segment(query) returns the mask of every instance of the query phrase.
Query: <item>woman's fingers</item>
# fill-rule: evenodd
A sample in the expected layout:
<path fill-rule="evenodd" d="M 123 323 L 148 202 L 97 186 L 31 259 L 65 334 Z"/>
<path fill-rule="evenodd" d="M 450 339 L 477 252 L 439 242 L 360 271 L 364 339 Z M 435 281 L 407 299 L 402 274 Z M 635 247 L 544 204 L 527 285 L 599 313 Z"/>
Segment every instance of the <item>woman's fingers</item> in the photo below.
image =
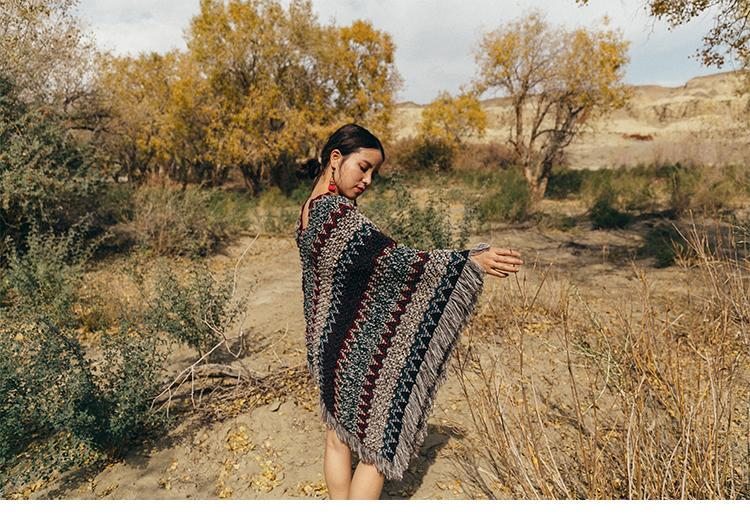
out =
<path fill-rule="evenodd" d="M 491 248 L 492 254 L 488 255 L 483 262 L 488 265 L 485 269 L 486 273 L 501 278 L 505 278 L 511 273 L 518 272 L 523 262 L 518 251 L 507 248 Z"/>
<path fill-rule="evenodd" d="M 499 271 L 503 271 L 511 273 L 517 272 L 520 270 L 520 266 L 512 264 L 507 264 L 502 262 L 496 261 L 492 268 Z"/>
<path fill-rule="evenodd" d="M 520 265 L 523 264 L 523 260 L 520 258 L 520 254 L 516 251 L 507 249 L 501 249 L 497 248 L 495 252 L 494 259 L 499 260 L 511 264 L 516 264 Z"/>
<path fill-rule="evenodd" d="M 521 259 L 513 257 L 504 256 L 500 256 L 495 258 L 494 257 L 494 261 L 499 263 L 503 263 L 513 265 L 521 265 L 524 263 Z"/>
<path fill-rule="evenodd" d="M 520 266 L 524 263 L 521 259 L 513 257 L 501 256 L 496 258 L 492 259 L 493 264 L 492 267 L 505 271 L 512 272 L 516 272 L 520 270 Z"/>
<path fill-rule="evenodd" d="M 487 273 L 487 274 L 501 278 L 505 278 L 510 274 L 506 273 L 500 272 L 494 269 L 495 268 L 491 268 L 485 272 Z"/>
<path fill-rule="evenodd" d="M 504 255 L 516 257 L 520 258 L 521 255 L 518 251 L 507 248 L 493 248 L 496 254 L 500 255 Z"/>

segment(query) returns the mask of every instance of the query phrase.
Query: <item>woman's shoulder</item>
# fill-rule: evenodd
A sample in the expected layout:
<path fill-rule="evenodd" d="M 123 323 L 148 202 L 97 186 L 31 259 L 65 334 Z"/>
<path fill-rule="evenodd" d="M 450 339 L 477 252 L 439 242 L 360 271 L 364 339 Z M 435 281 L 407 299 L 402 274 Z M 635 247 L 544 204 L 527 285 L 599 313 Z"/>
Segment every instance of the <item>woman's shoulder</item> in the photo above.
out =
<path fill-rule="evenodd" d="M 356 207 L 354 201 L 342 195 L 330 192 L 326 192 L 310 198 L 308 205 L 308 210 L 312 211 L 314 206 L 318 206 L 327 211 L 341 206 Z"/>

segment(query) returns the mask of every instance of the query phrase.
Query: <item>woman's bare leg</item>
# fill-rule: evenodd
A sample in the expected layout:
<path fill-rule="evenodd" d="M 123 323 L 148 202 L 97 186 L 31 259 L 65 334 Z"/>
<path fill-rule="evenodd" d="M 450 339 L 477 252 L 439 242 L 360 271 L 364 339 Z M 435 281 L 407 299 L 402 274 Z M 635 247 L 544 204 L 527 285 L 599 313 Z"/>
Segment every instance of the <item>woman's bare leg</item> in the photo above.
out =
<path fill-rule="evenodd" d="M 372 499 L 376 500 L 380 499 L 381 492 L 384 484 L 384 475 L 378 472 L 374 465 L 364 463 L 360 460 L 355 470 L 351 483 L 349 494 L 349 499 Z"/>
<path fill-rule="evenodd" d="M 330 499 L 348 499 L 352 478 L 351 449 L 343 442 L 342 442 L 331 428 L 326 427 L 326 442 L 324 456 L 324 473 Z"/>

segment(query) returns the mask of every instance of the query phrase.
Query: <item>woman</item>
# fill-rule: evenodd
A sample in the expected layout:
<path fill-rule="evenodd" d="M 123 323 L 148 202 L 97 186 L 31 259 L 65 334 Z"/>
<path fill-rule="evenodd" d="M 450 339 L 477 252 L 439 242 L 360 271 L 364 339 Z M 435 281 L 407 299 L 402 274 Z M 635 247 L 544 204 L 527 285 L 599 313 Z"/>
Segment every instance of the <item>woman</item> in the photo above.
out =
<path fill-rule="evenodd" d="M 331 134 L 321 153 L 322 163 L 312 158 L 304 167 L 308 177 L 315 178 L 313 191 L 301 210 L 295 234 L 301 258 L 308 369 L 320 388 L 320 411 L 327 428 L 323 471 L 331 499 L 379 499 L 385 478 L 400 479 L 426 437 L 427 422 L 438 386 L 444 381 L 448 362 L 461 331 L 474 310 L 486 274 L 503 278 L 516 271 L 523 262 L 518 252 L 481 243 L 468 250 L 419 250 L 397 244 L 357 209 L 357 198 L 369 188 L 385 160 L 383 145 L 371 132 L 356 124 L 346 124 Z M 356 452 L 360 460 L 352 476 L 351 450 Z"/>

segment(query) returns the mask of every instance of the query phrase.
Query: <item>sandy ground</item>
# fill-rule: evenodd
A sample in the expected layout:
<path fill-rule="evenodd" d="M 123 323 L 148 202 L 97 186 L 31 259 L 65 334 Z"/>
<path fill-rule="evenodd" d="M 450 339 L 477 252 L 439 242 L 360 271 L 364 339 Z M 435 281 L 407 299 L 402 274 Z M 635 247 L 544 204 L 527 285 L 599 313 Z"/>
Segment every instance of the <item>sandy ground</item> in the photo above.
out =
<path fill-rule="evenodd" d="M 227 417 L 207 424 L 198 411 L 188 414 L 179 426 L 156 444 L 139 448 L 122 461 L 108 466 L 103 471 L 64 478 L 31 494 L 31 498 L 100 499 L 328 498 L 323 475 L 324 426 L 317 413 L 317 394 L 304 369 L 304 352 L 301 276 L 298 251 L 292 238 L 246 236 L 211 261 L 216 271 L 234 267 L 242 252 L 247 251 L 238 268 L 238 293 L 251 292 L 247 321 L 241 324 L 250 343 L 238 359 L 228 358 L 228 364 L 243 366 L 260 375 L 291 368 L 301 389 L 289 394 L 238 407 Z M 627 265 L 628 257 L 642 241 L 638 225 L 623 231 L 592 231 L 584 221 L 570 232 L 508 225 L 471 239 L 470 243 L 486 240 L 496 246 L 511 246 L 522 251 L 528 278 L 533 281 L 547 268 L 553 277 L 564 277 L 577 286 L 591 304 L 602 311 L 621 310 L 622 294 L 631 291 L 638 281 Z M 429 422 L 429 432 L 418 459 L 413 462 L 403 481 L 385 483 L 382 499 L 453 499 L 466 497 L 450 451 L 462 441 L 468 417 L 467 408 L 453 371 L 438 393 L 435 407 Z M 547 383 L 540 390 L 551 394 L 564 388 L 565 371 L 561 352 L 540 336 L 530 334 L 528 368 Z M 651 279 L 661 296 L 669 296 L 670 290 L 682 288 L 676 268 L 654 270 Z M 510 279 L 487 278 L 478 313 L 491 310 L 492 300 L 512 287 Z M 186 350 L 177 352 L 170 368 L 175 373 L 192 363 L 195 355 Z"/>

